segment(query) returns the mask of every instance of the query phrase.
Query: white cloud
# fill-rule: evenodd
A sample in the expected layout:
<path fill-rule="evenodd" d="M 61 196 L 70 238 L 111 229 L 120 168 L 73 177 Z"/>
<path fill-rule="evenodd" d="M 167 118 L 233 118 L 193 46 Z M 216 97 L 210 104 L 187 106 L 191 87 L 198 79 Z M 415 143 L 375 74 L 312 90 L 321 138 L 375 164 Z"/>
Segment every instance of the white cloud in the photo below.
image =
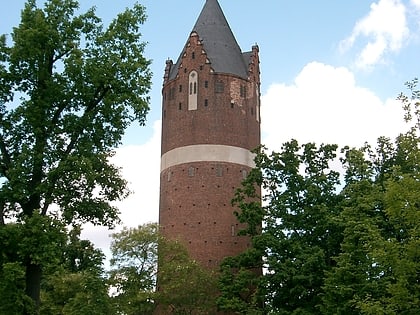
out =
<path fill-rule="evenodd" d="M 129 189 L 134 193 L 117 205 L 121 211 L 121 219 L 124 226 L 131 227 L 135 227 L 142 223 L 158 221 L 160 167 L 161 121 L 156 121 L 153 126 L 154 131 L 151 139 L 142 145 L 136 145 L 124 146 L 118 149 L 113 162 L 122 167 L 122 174 L 129 184 Z"/>
<path fill-rule="evenodd" d="M 278 84 L 271 85 L 267 92 L 262 98 L 262 123 L 263 143 L 273 150 L 279 150 L 281 144 L 293 138 L 302 143 L 312 142 L 321 143 L 335 143 L 341 146 L 347 145 L 359 147 L 366 141 L 374 144 L 378 136 L 387 136 L 394 137 L 404 129 L 403 115 L 400 104 L 394 100 L 388 100 L 384 102 L 373 92 L 356 84 L 353 74 L 346 67 L 337 68 L 317 62 L 313 62 L 306 65 L 298 75 L 292 85 Z"/>
<path fill-rule="evenodd" d="M 158 222 L 159 202 L 160 158 L 160 149 L 161 121 L 155 121 L 153 127 L 154 130 L 153 135 L 147 142 L 141 145 L 135 145 L 123 146 L 117 149 L 116 154 L 111 161 L 122 168 L 122 175 L 128 182 L 128 187 L 133 193 L 124 200 L 115 204 L 121 211 L 120 217 L 122 222 L 116 229 L 111 231 L 104 227 L 96 227 L 89 224 L 85 225 L 82 234 L 82 238 L 89 239 L 109 257 L 110 238 L 110 234 L 120 230 L 122 226 L 129 227 L 136 227 L 144 223 L 153 222 Z"/>
<path fill-rule="evenodd" d="M 386 54 L 390 52 L 398 52 L 401 48 L 409 35 L 409 30 L 407 25 L 406 8 L 400 0 L 380 0 L 376 3 L 372 3 L 370 7 L 370 11 L 368 15 L 357 22 L 354 27 L 351 35 L 340 43 L 341 50 L 344 52 L 355 46 L 359 39 L 364 39 L 368 42 L 361 48 L 356 61 L 356 66 L 360 68 L 368 68 L 377 64 L 385 61 Z M 412 0 L 413 3 L 419 3 L 419 0 Z"/>
<path fill-rule="evenodd" d="M 420 0 L 412 0 L 410 1 L 412 5 L 416 7 L 418 9 L 420 9 Z"/>

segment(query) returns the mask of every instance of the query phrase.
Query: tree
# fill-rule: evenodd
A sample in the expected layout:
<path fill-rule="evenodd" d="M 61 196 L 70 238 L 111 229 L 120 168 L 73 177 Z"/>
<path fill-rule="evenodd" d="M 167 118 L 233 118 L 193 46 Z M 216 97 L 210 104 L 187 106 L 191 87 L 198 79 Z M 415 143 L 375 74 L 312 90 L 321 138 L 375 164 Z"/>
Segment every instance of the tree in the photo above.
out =
<path fill-rule="evenodd" d="M 372 163 L 366 159 L 366 155 L 363 150 L 351 149 L 346 149 L 345 157 L 342 161 L 347 171 L 345 175 L 346 184 L 341 193 L 343 197 L 342 205 L 343 210 L 337 217 L 337 222 L 343 229 L 343 239 L 341 243 L 341 252 L 334 258 L 337 264 L 333 269 L 328 271 L 324 286 L 322 311 L 326 314 L 360 314 L 355 304 L 355 298 L 366 296 L 378 297 L 385 288 L 381 282 L 377 281 L 381 272 L 373 257 L 369 254 L 372 243 L 380 237 L 379 225 L 382 220 L 381 214 L 382 202 L 382 192 L 380 186 L 375 184 L 373 179 L 374 169 Z"/>
<path fill-rule="evenodd" d="M 0 281 L 4 286 L 0 285 L 0 296 L 3 302 L 2 304 L 8 312 L 13 309 L 18 313 L 32 313 L 34 310 L 31 300 L 25 293 L 25 272 L 24 268 L 27 257 L 37 261 L 42 261 L 44 265 L 59 265 L 62 249 L 65 245 L 65 233 L 63 224 L 59 221 L 50 217 L 41 215 L 35 211 L 32 217 L 26 219 L 26 223 L 11 223 L 0 226 L 0 233 L 2 261 L 0 267 Z"/>
<path fill-rule="evenodd" d="M 111 309 L 111 303 L 108 293 L 108 285 L 103 267 L 104 255 L 100 250 L 94 248 L 93 244 L 88 240 L 81 240 L 80 237 L 81 228 L 76 226 L 68 234 L 68 236 L 58 256 L 60 262 L 43 266 L 44 275 L 41 287 L 41 314 L 79 314 L 82 312 L 88 314 L 112 314 L 116 313 Z"/>
<path fill-rule="evenodd" d="M 42 303 L 40 308 L 41 314 L 50 315 L 61 314 L 65 315 L 76 314 L 95 314 L 99 315 L 106 314 L 116 314 L 112 311 L 106 279 L 94 270 L 86 270 L 72 273 L 62 270 L 46 277 L 45 278 L 41 295 L 41 299 Z"/>
<path fill-rule="evenodd" d="M 347 177 L 346 185 L 342 193 L 344 197 L 343 210 L 339 219 L 344 229 L 344 237 L 341 247 L 341 253 L 336 257 L 337 265 L 327 276 L 324 299 L 325 313 L 330 314 L 414 314 L 420 310 L 420 287 L 418 279 L 420 253 L 418 249 L 420 237 L 418 232 L 419 206 L 420 198 L 417 193 L 420 189 L 418 167 L 420 161 L 419 138 L 414 136 L 411 132 L 401 135 L 397 138 L 394 145 L 387 139 L 378 139 L 378 147 L 375 152 L 366 153 L 366 148 L 359 150 L 352 149 L 346 153 Z"/>
<path fill-rule="evenodd" d="M 402 102 L 405 113 L 405 121 L 412 124 L 407 132 L 401 134 L 393 141 L 388 139 L 380 138 L 376 150 L 365 149 L 359 151 L 360 161 L 369 168 L 364 180 L 369 182 L 369 186 L 363 198 L 377 201 L 367 207 L 363 218 L 367 218 L 366 213 L 371 217 L 365 226 L 369 227 L 369 232 L 364 241 L 364 258 L 351 263 L 348 258 L 351 254 L 347 248 L 343 248 L 343 253 L 338 256 L 338 267 L 328 280 L 334 287 L 341 286 L 352 288 L 348 283 L 344 283 L 338 275 L 343 272 L 345 266 L 357 264 L 361 276 L 359 281 L 354 281 L 353 286 L 361 285 L 365 289 L 347 298 L 352 307 L 354 313 L 371 314 L 417 314 L 420 310 L 420 285 L 419 281 L 420 261 L 420 236 L 418 228 L 418 223 L 420 219 L 419 172 L 420 158 L 420 140 L 419 136 L 420 126 L 420 105 L 419 100 L 420 92 L 416 90 L 417 79 L 406 83 L 411 93 L 410 98 L 402 94 L 397 98 Z M 348 215 L 343 212 L 346 216 L 344 220 L 347 229 L 353 234 L 352 227 L 346 219 Z M 354 187 L 359 183 L 350 183 L 348 187 Z M 335 305 L 329 301 L 328 305 Z"/>
<path fill-rule="evenodd" d="M 5 259 L 0 266 L 0 297 L 2 301 L 0 308 L 0 314 L 18 314 L 34 312 L 30 298 L 25 295 L 25 271 L 22 261 L 29 254 L 43 261 L 43 278 L 41 286 L 41 314 L 68 314 L 72 312 L 77 314 L 80 307 L 73 303 L 78 300 L 86 302 L 93 309 L 98 310 L 97 314 L 107 314 L 113 312 L 100 312 L 109 306 L 108 292 L 102 265 L 104 256 L 99 250 L 95 249 L 90 241 L 80 239 L 80 228 L 76 227 L 67 234 L 62 223 L 57 220 L 52 220 L 47 216 L 36 214 L 29 220 L 31 224 L 8 224 L 0 228 L 0 235 L 2 255 Z M 88 314 L 95 314 L 92 310 Z"/>
<path fill-rule="evenodd" d="M 189 257 L 187 250 L 182 244 L 176 241 L 168 240 L 159 235 L 159 229 L 157 224 L 151 223 L 134 228 L 126 229 L 112 235 L 113 240 L 111 246 L 112 255 L 110 276 L 109 281 L 112 293 L 112 300 L 116 313 L 132 315 L 143 314 L 152 314 L 156 307 L 165 314 L 212 314 L 216 307 L 215 303 L 217 288 L 214 274 L 203 268 L 200 264 Z"/>
<path fill-rule="evenodd" d="M 62 256 L 59 266 L 64 268 L 68 272 L 76 273 L 80 271 L 92 270 L 98 272 L 99 274 L 104 273 L 103 264 L 105 256 L 101 250 L 95 248 L 91 241 L 80 239 L 81 231 L 81 226 L 74 226 L 68 233 L 67 242 L 61 254 Z M 57 268 L 57 266 L 52 266 L 52 268 Z M 52 270 L 51 274 L 56 270 Z"/>
<path fill-rule="evenodd" d="M 344 228 L 344 238 L 341 246 L 342 251 L 336 258 L 337 266 L 327 275 L 324 300 L 325 314 L 417 314 L 420 310 L 420 285 L 419 281 L 420 261 L 420 237 L 418 229 L 420 210 L 419 206 L 420 202 L 419 190 L 420 140 L 418 135 L 420 124 L 419 98 L 420 92 L 415 90 L 417 79 L 406 84 L 412 93 L 411 98 L 401 94 L 399 97 L 406 112 L 405 118 L 407 122 L 414 122 L 408 132 L 400 134 L 394 141 L 379 137 L 376 149 L 366 146 L 361 149 L 347 149 L 343 163 L 346 169 L 345 186 L 342 193 L 344 197 L 344 209 L 339 218 Z"/>
<path fill-rule="evenodd" d="M 111 268 L 109 280 L 113 293 L 112 299 L 118 314 L 136 315 L 137 314 L 152 314 L 155 306 L 154 301 L 154 292 L 156 288 L 156 279 L 158 258 L 157 254 L 158 242 L 158 224 L 147 224 L 136 228 L 127 229 L 125 227 L 121 232 L 112 234 L 113 240 L 111 246 L 112 258 L 110 262 Z"/>
<path fill-rule="evenodd" d="M 156 299 L 160 312 L 159 314 L 189 315 L 196 314 L 216 314 L 217 276 L 214 272 L 206 269 L 190 257 L 186 248 L 181 242 L 174 240 L 169 240 L 161 237 L 159 244 L 158 288 Z"/>
<path fill-rule="evenodd" d="M 0 314 L 22 314 L 31 305 L 27 298 L 24 294 L 24 286 L 25 280 L 24 269 L 17 263 L 3 263 L 1 267 L 0 274 L 0 297 L 2 301 L 0 305 Z"/>
<path fill-rule="evenodd" d="M 407 82 L 411 96 L 399 95 L 405 112 L 405 120 L 411 124 L 410 129 L 393 140 L 380 136 L 375 147 L 366 144 L 360 149 L 346 147 L 342 149 L 341 163 L 344 183 L 339 180 L 336 146 L 306 144 L 300 147 L 295 140 L 284 144 L 280 152 L 268 155 L 263 150 L 256 153 L 256 165 L 235 196 L 234 203 L 239 206 L 238 219 L 249 226 L 243 232 L 252 237 L 253 248 L 244 254 L 225 260 L 222 267 L 220 306 L 224 309 L 246 314 L 416 314 L 420 312 L 420 238 L 418 224 L 420 217 L 420 174 L 420 92 L 417 88 L 418 80 Z M 249 272 L 253 266 L 257 266 L 261 256 L 265 274 L 257 278 Z M 262 207 L 254 201 L 259 184 L 264 190 Z M 255 227 L 262 221 L 262 234 L 256 233 Z M 257 289 L 254 295 L 249 295 L 250 283 Z M 260 298 L 266 303 L 260 307 L 254 302 Z"/>
<path fill-rule="evenodd" d="M 324 282 L 324 274 L 334 266 L 333 256 L 338 254 L 341 237 L 340 229 L 335 225 L 334 218 L 340 211 L 339 203 L 340 199 L 336 192 L 339 182 L 339 173 L 329 167 L 336 157 L 337 146 L 333 145 L 321 145 L 319 148 L 310 143 L 301 146 L 293 140 L 284 144 L 282 150 L 278 153 L 267 154 L 262 149 L 256 156 L 256 169 L 251 172 L 248 180 L 244 182 L 244 187 L 239 190 L 234 202 L 239 206 L 238 217 L 241 222 L 248 224 L 248 229 L 244 231 L 253 237 L 254 248 L 260 255 L 251 255 L 253 262 L 246 264 L 254 269 L 263 258 L 265 274 L 260 279 L 259 283 L 254 284 L 264 296 L 256 300 L 265 300 L 264 312 L 272 311 L 276 314 L 317 314 Z M 256 189 L 260 184 L 264 193 L 262 206 L 254 201 Z M 243 298 L 244 287 L 235 298 L 247 302 Z M 235 301 L 231 295 L 229 299 L 219 300 L 225 303 Z M 244 263 L 232 267 L 243 271 Z M 222 288 L 225 297 L 233 292 Z M 261 226 L 263 221 L 262 232 L 258 233 L 255 227 Z M 248 314 L 257 314 L 253 311 Z"/>
<path fill-rule="evenodd" d="M 263 255 L 254 242 L 254 248 L 243 253 L 235 257 L 228 257 L 224 259 L 220 267 L 221 270 L 218 281 L 221 294 L 217 299 L 218 308 L 224 311 L 250 315 L 258 315 L 267 314 L 268 309 L 264 304 L 266 291 L 262 275 L 263 265 L 262 257 Z"/>
<path fill-rule="evenodd" d="M 252 169 L 242 183 L 242 187 L 237 190 L 231 204 L 235 205 L 239 208 L 235 213 L 241 223 L 245 223 L 243 229 L 238 232 L 239 235 L 245 235 L 249 236 L 252 242 L 252 247 L 244 252 L 234 257 L 228 257 L 223 260 L 220 269 L 218 284 L 220 295 L 217 299 L 218 308 L 224 311 L 252 315 L 266 314 L 267 310 L 264 304 L 266 293 L 262 271 L 267 267 L 264 264 L 263 256 L 265 256 L 266 245 L 262 231 L 262 223 L 265 217 L 265 210 L 261 203 L 261 187 L 263 180 L 262 168 L 258 167 Z M 264 154 L 259 150 L 255 160 L 258 165 L 262 163 Z"/>
<path fill-rule="evenodd" d="M 159 229 L 157 224 L 152 223 L 129 229 L 125 228 L 120 232 L 112 235 L 113 239 L 111 246 L 112 255 L 110 276 L 109 281 L 112 293 L 112 300 L 117 314 L 135 315 L 140 314 L 153 314 L 157 305 L 164 314 L 210 314 L 215 310 L 216 278 L 212 273 L 204 269 L 196 262 L 190 258 L 185 247 L 180 242 L 168 240 L 159 235 Z"/>
<path fill-rule="evenodd" d="M 37 8 L 35 0 L 28 0 L 22 12 L 21 23 L 12 32 L 12 46 L 8 46 L 4 34 L 0 39 L 0 178 L 2 184 L 0 191 L 0 224 L 4 226 L 10 222 L 19 222 L 23 225 L 29 226 L 34 215 L 54 218 L 66 224 L 77 224 L 89 222 L 111 226 L 118 220 L 118 211 L 110 202 L 127 196 L 126 184 L 119 171 L 109 160 L 113 153 L 113 149 L 120 144 L 123 133 L 129 123 L 137 119 L 143 125 L 148 109 L 150 82 L 149 61 L 143 57 L 144 45 L 140 40 L 139 26 L 145 21 L 144 7 L 138 4 L 122 13 L 105 29 L 93 9 L 77 16 L 78 2 L 74 0 L 48 0 L 42 8 Z M 25 293 L 34 301 L 35 309 L 39 307 L 43 260 L 29 254 L 21 261 L 25 266 Z"/>

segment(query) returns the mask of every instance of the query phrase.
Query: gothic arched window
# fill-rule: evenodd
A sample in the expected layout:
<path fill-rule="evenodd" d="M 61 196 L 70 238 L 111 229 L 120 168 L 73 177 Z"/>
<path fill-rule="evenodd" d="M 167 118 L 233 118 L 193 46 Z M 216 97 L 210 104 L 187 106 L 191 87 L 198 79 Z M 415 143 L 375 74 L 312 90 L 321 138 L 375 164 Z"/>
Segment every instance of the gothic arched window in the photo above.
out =
<path fill-rule="evenodd" d="M 198 79 L 198 73 L 195 71 L 191 71 L 189 75 L 189 83 L 190 91 L 189 89 L 188 109 L 191 110 L 196 110 L 197 108 L 197 92 L 198 83 L 197 85 Z"/>

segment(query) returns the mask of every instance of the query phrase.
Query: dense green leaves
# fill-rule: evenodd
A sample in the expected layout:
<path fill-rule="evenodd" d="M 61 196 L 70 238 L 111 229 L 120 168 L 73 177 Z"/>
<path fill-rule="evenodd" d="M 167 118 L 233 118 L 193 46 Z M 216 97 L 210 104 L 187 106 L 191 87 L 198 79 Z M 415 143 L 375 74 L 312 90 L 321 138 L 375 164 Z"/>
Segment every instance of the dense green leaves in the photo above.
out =
<path fill-rule="evenodd" d="M 120 232 L 113 234 L 111 267 L 109 282 L 112 295 L 111 300 L 116 314 L 152 314 L 157 306 L 161 312 L 175 314 L 211 314 L 215 309 L 216 281 L 217 277 L 212 273 L 206 270 L 190 258 L 185 247 L 179 242 L 166 240 L 158 234 L 158 224 L 146 224 L 136 228 L 124 229 Z"/>
<path fill-rule="evenodd" d="M 111 314 L 115 314 L 112 309 L 108 293 L 108 287 L 104 278 L 96 271 L 91 269 L 88 269 L 77 272 L 70 272 L 67 270 L 57 271 L 53 274 L 46 277 L 43 285 L 41 310 L 41 314 L 50 315 L 61 314 L 65 315 L 88 314 L 96 315 Z"/>
<path fill-rule="evenodd" d="M 9 47 L 4 36 L 0 37 L 0 179 L 0 225 L 19 222 L 23 230 L 18 233 L 29 234 L 17 254 L 26 268 L 26 292 L 38 305 L 39 299 L 39 288 L 45 257 L 56 257 L 54 250 L 56 233 L 45 225 L 48 220 L 37 217 L 50 217 L 64 224 L 78 225 L 85 222 L 113 226 L 118 220 L 118 210 L 111 202 L 124 198 L 128 193 L 125 180 L 121 176 L 118 168 L 110 163 L 114 148 L 120 144 L 125 129 L 134 119 L 143 125 L 148 108 L 151 74 L 149 68 L 150 62 L 143 55 L 145 45 L 141 40 L 140 26 L 145 20 L 144 6 L 137 4 L 119 15 L 105 28 L 93 9 L 78 15 L 79 5 L 77 0 L 49 0 L 40 8 L 34 0 L 28 0 L 21 14 L 21 23 L 13 29 Z M 45 227 L 38 225 L 42 221 Z"/>
<path fill-rule="evenodd" d="M 24 292 L 25 288 L 25 273 L 23 267 L 18 263 L 2 263 L 0 271 L 0 295 L 2 303 L 0 303 L 0 314 L 22 314 L 26 310 L 29 314 L 33 309 L 33 304 L 29 297 L 25 296 Z"/>
<path fill-rule="evenodd" d="M 119 144 L 124 130 L 134 118 L 143 124 L 148 107 L 148 93 L 150 85 L 149 61 L 143 57 L 144 43 L 140 42 L 139 26 L 145 19 L 143 7 L 138 5 L 119 15 L 105 31 L 93 9 L 80 16 L 73 15 L 78 6 L 77 1 L 48 1 L 43 9 L 37 8 L 34 1 L 29 1 L 22 12 L 22 22 L 12 33 L 13 46 L 9 48 L 2 44 L 2 81 L 11 88 L 5 92 L 1 108 L 0 162 L 3 184 L 1 195 L 10 214 L 16 216 L 21 211 L 30 216 L 35 209 L 42 209 L 42 214 L 46 214 L 52 203 L 58 204 L 68 222 L 76 220 L 112 224 L 116 217 L 116 209 L 107 204 L 109 200 L 116 200 L 125 196 L 125 181 L 120 178 L 118 170 L 108 162 L 113 148 Z M 7 101 L 14 99 L 13 103 Z"/>
<path fill-rule="evenodd" d="M 159 260 L 158 283 L 157 299 L 158 307 L 165 311 L 163 313 L 184 315 L 185 314 L 212 314 L 216 313 L 216 304 L 215 300 L 217 293 L 217 276 L 213 272 L 206 269 L 197 262 L 189 257 L 187 250 L 184 245 L 177 241 L 162 239 L 159 245 Z"/>
<path fill-rule="evenodd" d="M 270 309 L 278 314 L 294 313 L 301 314 L 307 313 L 314 314 L 321 298 L 324 273 L 335 264 L 331 257 L 337 254 L 341 235 L 334 221 L 334 215 L 339 212 L 339 201 L 341 197 L 336 194 L 339 176 L 338 172 L 331 170 L 330 166 L 336 156 L 336 146 L 325 145 L 318 148 L 312 144 L 301 146 L 295 141 L 284 144 L 283 149 L 280 153 L 267 154 L 262 150 L 256 158 L 257 168 L 253 170 L 235 200 L 241 210 L 238 214 L 239 220 L 253 226 L 261 226 L 261 218 L 264 222 L 261 235 L 252 233 L 252 229 L 247 231 L 253 236 L 254 247 L 253 251 L 257 251 L 250 260 L 239 259 L 232 267 L 240 267 L 235 280 L 243 279 L 249 271 L 261 269 L 262 261 L 265 273 L 258 284 L 252 276 L 248 281 L 247 288 L 258 288 L 258 295 L 264 294 L 264 297 L 253 298 L 253 305 L 263 305 L 262 300 L 270 305 Z M 235 296 L 231 295 L 234 291 L 225 287 L 228 283 L 222 285 L 223 296 L 219 301 L 222 305 L 238 299 L 249 302 L 249 299 L 244 299 L 244 287 Z M 257 202 L 249 199 L 257 196 L 256 191 L 260 183 L 264 193 L 262 206 L 258 204 L 260 210 L 256 210 Z M 240 256 L 243 258 L 251 252 Z M 261 212 L 260 216 L 254 215 Z"/>
<path fill-rule="evenodd" d="M 137 228 L 125 229 L 118 233 L 112 234 L 113 240 L 111 246 L 112 255 L 110 277 L 109 281 L 112 289 L 112 299 L 118 314 L 126 314 L 130 315 L 141 314 L 152 314 L 154 307 L 154 293 L 156 286 L 156 278 L 158 258 L 157 256 L 158 238 L 158 224 L 147 224 Z"/>
<path fill-rule="evenodd" d="M 313 144 L 298 145 L 296 141 L 285 143 L 280 152 L 267 153 L 263 150 L 257 153 L 256 160 L 257 168 L 252 171 L 235 197 L 234 202 L 239 207 L 238 219 L 249 226 L 242 232 L 252 236 L 254 248 L 248 252 L 227 260 L 223 263 L 220 284 L 222 295 L 218 300 L 221 308 L 245 314 L 376 314 L 417 314 L 420 310 L 420 237 L 419 233 L 420 205 L 419 167 L 420 163 L 420 127 L 419 93 L 416 89 L 417 79 L 407 83 L 411 96 L 399 95 L 406 113 L 405 120 L 412 125 L 408 131 L 399 135 L 395 140 L 379 137 L 376 147 L 366 145 L 359 149 L 344 147 L 339 154 L 336 146 L 324 145 L 317 147 Z M 251 272 L 262 260 L 264 273 L 260 276 Z M 258 188 L 261 184 L 263 205 L 258 205 Z M 262 223 L 261 234 L 256 228 Z M 257 304 L 258 298 L 266 303 Z"/>

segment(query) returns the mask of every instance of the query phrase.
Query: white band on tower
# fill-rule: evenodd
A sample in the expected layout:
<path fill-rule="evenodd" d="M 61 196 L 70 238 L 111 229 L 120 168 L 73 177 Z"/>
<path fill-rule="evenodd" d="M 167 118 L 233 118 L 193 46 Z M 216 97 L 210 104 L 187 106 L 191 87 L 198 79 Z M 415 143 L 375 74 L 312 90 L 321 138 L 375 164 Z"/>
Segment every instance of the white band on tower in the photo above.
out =
<path fill-rule="evenodd" d="M 255 166 L 254 159 L 255 155 L 248 150 L 243 148 L 233 146 L 201 144 L 202 145 L 193 145 L 176 148 L 163 154 L 161 158 L 161 172 L 168 168 L 176 165 L 195 162 L 223 162 L 239 164 L 253 168 Z"/>

